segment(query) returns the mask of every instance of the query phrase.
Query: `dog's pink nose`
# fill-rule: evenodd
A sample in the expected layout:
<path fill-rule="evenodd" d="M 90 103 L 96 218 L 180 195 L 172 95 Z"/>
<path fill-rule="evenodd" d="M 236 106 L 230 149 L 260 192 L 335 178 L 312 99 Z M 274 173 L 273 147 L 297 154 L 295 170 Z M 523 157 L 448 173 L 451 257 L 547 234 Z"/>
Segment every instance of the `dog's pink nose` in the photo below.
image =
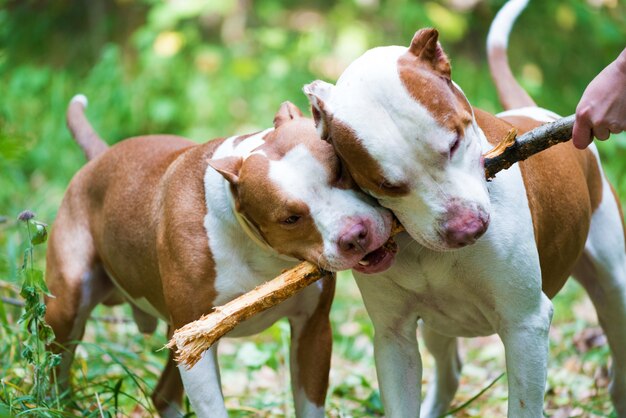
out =
<path fill-rule="evenodd" d="M 357 223 L 347 228 L 340 236 L 338 243 L 339 249 L 344 252 L 351 253 L 365 253 L 370 241 L 367 227 L 362 223 Z"/>
<path fill-rule="evenodd" d="M 460 248 L 474 243 L 486 232 L 489 222 L 489 218 L 488 214 L 481 210 L 475 210 L 465 209 L 457 206 L 452 208 L 448 213 L 448 220 L 443 223 L 442 227 L 442 235 L 447 244 L 452 248 Z"/>

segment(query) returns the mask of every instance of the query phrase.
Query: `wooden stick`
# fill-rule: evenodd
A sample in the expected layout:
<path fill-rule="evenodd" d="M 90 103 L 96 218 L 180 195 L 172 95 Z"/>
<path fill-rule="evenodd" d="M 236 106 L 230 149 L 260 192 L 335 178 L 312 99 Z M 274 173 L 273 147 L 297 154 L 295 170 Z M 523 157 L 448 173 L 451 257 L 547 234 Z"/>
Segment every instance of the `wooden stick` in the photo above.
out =
<path fill-rule="evenodd" d="M 230 331 L 239 323 L 282 302 L 310 284 L 323 278 L 331 278 L 334 273 L 323 270 L 309 262 L 302 262 L 293 268 L 286 271 L 274 279 L 263 284 L 222 306 L 217 307 L 210 313 L 203 316 L 198 320 L 190 323 L 175 331 L 166 347 L 178 349 L 176 360 L 190 368 L 200 360 L 202 353 L 212 346 L 217 340 Z"/>
<path fill-rule="evenodd" d="M 207 314 L 175 331 L 166 347 L 178 350 L 176 360 L 190 368 L 199 361 L 203 352 L 212 346 L 215 342 L 241 322 L 289 298 L 310 284 L 325 277 L 331 277 L 332 273 L 323 270 L 308 262 L 303 262 L 274 279 L 263 284 Z M 501 143 L 485 154 L 485 175 L 488 180 L 494 177 L 497 172 L 508 168 L 513 164 L 558 143 L 566 141 L 571 137 L 574 115 L 551 123 L 545 124 L 517 138 L 515 129 L 511 129 Z M 404 227 L 395 219 L 391 236 L 404 231 Z M 396 245 L 391 238 L 386 245 L 392 248 Z"/>
<path fill-rule="evenodd" d="M 485 175 L 488 180 L 494 178 L 497 172 L 507 169 L 517 162 L 522 161 L 535 154 L 561 142 L 565 142 L 571 139 L 575 115 L 571 115 L 560 119 L 556 121 L 542 125 L 516 138 L 514 133 L 511 139 L 511 131 L 505 139 L 492 150 L 485 154 Z"/>

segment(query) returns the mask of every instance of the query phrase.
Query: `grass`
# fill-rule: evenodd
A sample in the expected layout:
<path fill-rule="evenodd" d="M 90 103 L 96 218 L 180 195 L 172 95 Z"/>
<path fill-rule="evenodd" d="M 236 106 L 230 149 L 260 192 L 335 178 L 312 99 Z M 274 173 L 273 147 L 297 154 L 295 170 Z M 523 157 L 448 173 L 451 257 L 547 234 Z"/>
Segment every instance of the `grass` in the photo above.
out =
<path fill-rule="evenodd" d="M 0 388 L 0 404 L 24 412 L 23 416 L 77 416 L 95 417 L 106 416 L 136 417 L 154 415 L 149 396 L 166 359 L 166 352 L 160 349 L 164 343 L 165 326 L 161 324 L 154 335 L 146 336 L 138 333 L 134 324 L 129 322 L 116 323 L 102 322 L 103 317 L 129 318 L 131 313 L 127 307 L 108 308 L 101 306 L 94 311 L 74 364 L 75 390 L 70 399 L 49 399 L 47 408 L 27 410 L 32 404 L 24 400 L 32 386 L 32 370 L 19 355 L 19 340 L 24 334 L 14 323 L 18 310 L 5 305 L 8 323 L 2 326 L 2 384 Z M 594 347 L 573 343 L 583 339 L 585 330 L 596 326 L 593 312 L 579 285 L 571 280 L 555 301 L 555 315 L 551 336 L 551 350 L 546 407 L 547 416 L 611 417 L 611 407 L 607 392 L 607 373 L 608 351 L 605 345 Z M 290 393 L 288 363 L 289 341 L 289 327 L 286 321 L 281 321 L 256 337 L 224 340 L 220 345 L 220 360 L 226 405 L 233 417 L 273 417 L 294 416 Z M 346 272 L 339 277 L 337 297 L 331 312 L 334 334 L 334 344 L 327 413 L 331 417 L 370 417 L 383 415 L 373 363 L 372 328 L 367 318 L 355 283 Z M 482 394 L 454 414 L 458 417 L 505 416 L 507 386 L 504 378 L 495 381 L 492 387 L 487 386 L 504 371 L 504 355 L 502 346 L 497 337 L 461 339 L 461 349 L 464 366 L 461 385 L 452 408 L 460 406 L 484 390 Z M 433 366 L 431 357 L 424 352 L 424 384 L 428 382 Z"/>

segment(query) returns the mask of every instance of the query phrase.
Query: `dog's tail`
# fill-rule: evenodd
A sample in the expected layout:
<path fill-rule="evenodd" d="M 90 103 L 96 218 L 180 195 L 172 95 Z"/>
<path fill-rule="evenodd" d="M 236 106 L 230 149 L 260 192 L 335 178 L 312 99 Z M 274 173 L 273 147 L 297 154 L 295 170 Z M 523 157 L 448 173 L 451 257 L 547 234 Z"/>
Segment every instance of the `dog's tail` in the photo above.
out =
<path fill-rule="evenodd" d="M 108 146 L 94 130 L 85 115 L 85 109 L 88 103 L 86 96 L 79 94 L 72 98 L 68 106 L 66 117 L 68 127 L 73 137 L 83 151 L 88 161 L 93 159 L 107 150 Z"/>
<path fill-rule="evenodd" d="M 507 54 L 508 39 L 513 25 L 516 19 L 528 4 L 528 0 L 509 0 L 499 11 L 492 22 L 487 39 L 487 53 L 491 76 L 495 83 L 500 101 L 505 110 L 523 107 L 536 106 L 535 102 L 520 85 L 514 77 L 509 66 Z"/>

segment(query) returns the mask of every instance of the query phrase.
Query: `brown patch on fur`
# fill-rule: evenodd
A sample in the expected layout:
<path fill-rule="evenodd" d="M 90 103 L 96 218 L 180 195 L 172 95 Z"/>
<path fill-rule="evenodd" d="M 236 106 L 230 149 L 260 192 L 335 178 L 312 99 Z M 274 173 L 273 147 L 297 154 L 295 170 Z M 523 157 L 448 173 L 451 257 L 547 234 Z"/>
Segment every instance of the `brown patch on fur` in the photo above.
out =
<path fill-rule="evenodd" d="M 204 219 L 207 210 L 204 192 L 204 175 L 208 167 L 207 161 L 222 141 L 213 141 L 201 146 L 195 147 L 177 159 L 162 179 L 162 184 L 167 192 L 161 196 L 160 203 L 163 209 L 162 221 L 158 228 L 157 242 L 160 270 L 162 274 L 163 286 L 167 304 L 173 322 L 173 326 L 177 328 L 211 310 L 216 294 L 214 283 L 216 274 L 214 261 L 209 248 L 210 240 L 204 227 Z"/>
<path fill-rule="evenodd" d="M 301 336 L 298 341 L 297 357 L 299 372 L 303 377 L 300 379 L 307 398 L 318 406 L 323 406 L 327 393 L 332 347 L 332 332 L 329 318 L 329 314 L 335 290 L 335 277 L 323 280 L 323 289 L 316 309 L 305 325 Z M 316 351 L 310 348 L 317 347 Z"/>
<path fill-rule="evenodd" d="M 67 125 L 72 135 L 83 151 L 88 161 L 95 158 L 106 151 L 109 147 L 99 136 L 94 130 L 85 115 L 85 106 L 80 100 L 72 100 L 69 105 L 67 110 L 66 117 Z"/>
<path fill-rule="evenodd" d="M 583 251 L 589 229 L 592 212 L 598 207 L 602 198 L 602 179 L 596 158 L 590 150 L 579 151 L 567 143 L 562 143 L 546 150 L 520 163 L 520 167 L 527 194 L 541 266 L 543 290 L 547 296 L 552 297 L 561 289 Z M 542 124 L 530 118 L 516 116 L 499 119 L 485 112 L 475 109 L 476 120 L 491 143 L 495 144 L 506 135 L 512 124 L 522 133 Z"/>
<path fill-rule="evenodd" d="M 424 28 L 417 31 L 414 36 L 408 49 L 410 53 L 420 60 L 423 63 L 429 65 L 432 69 L 440 74 L 449 78 L 451 73 L 449 61 L 438 41 L 438 30 L 431 28 Z"/>
<path fill-rule="evenodd" d="M 215 273 L 205 231 L 202 226 L 205 213 L 203 176 L 207 166 L 206 158 L 222 141 L 198 145 L 183 138 L 171 136 L 149 136 L 129 139 L 114 146 L 106 153 L 91 162 L 78 172 L 72 181 L 60 210 L 55 226 L 60 222 L 68 229 L 68 223 L 85 226 L 88 236 L 79 240 L 83 247 L 93 245 L 96 259 L 133 299 L 145 299 L 165 318 L 173 318 L 176 326 L 198 317 L 209 310 L 215 295 L 213 284 Z M 181 300 L 194 302 L 181 305 Z"/>
<path fill-rule="evenodd" d="M 299 108 L 292 103 L 288 101 L 282 103 L 278 111 L 275 115 L 273 122 L 274 128 L 278 128 L 285 123 L 286 123 L 295 119 L 303 118 L 303 115 Z"/>
<path fill-rule="evenodd" d="M 377 161 L 373 158 L 360 141 L 354 131 L 349 127 L 335 118 L 331 126 L 331 132 L 330 136 L 335 150 L 352 176 L 355 182 L 363 188 L 373 192 L 379 195 L 397 197 L 408 194 L 410 190 L 408 184 L 392 185 L 389 187 L 384 187 L 385 179 L 382 168 Z"/>
<path fill-rule="evenodd" d="M 398 59 L 398 70 L 400 78 L 407 90 L 414 99 L 423 105 L 441 126 L 463 137 L 465 129 L 471 121 L 471 108 L 464 95 L 453 86 L 449 77 L 433 71 L 431 64 L 427 63 L 408 51 Z"/>
<path fill-rule="evenodd" d="M 288 195 L 270 180 L 269 173 L 270 160 L 280 160 L 290 151 L 298 145 L 305 145 L 314 157 L 319 160 L 329 173 L 329 180 L 334 174 L 328 164 L 329 159 L 336 158 L 330 144 L 320 140 L 310 119 L 300 117 L 280 124 L 279 128 L 267 135 L 265 144 L 258 148 L 267 156 L 258 154 L 248 157 L 241 168 L 236 193 L 238 203 L 242 213 L 255 225 L 268 243 L 279 252 L 303 259 L 315 260 L 323 251 L 323 240 L 305 202 Z M 300 216 L 300 220 L 294 224 L 285 224 L 285 220 L 293 215 Z M 268 201 L 283 202 L 270 208 L 266 207 Z"/>
<path fill-rule="evenodd" d="M 519 84 L 512 73 L 508 62 L 507 51 L 505 47 L 500 45 L 488 46 L 488 61 L 492 78 L 495 84 L 500 102 L 505 110 L 537 105 L 523 88 Z"/>

